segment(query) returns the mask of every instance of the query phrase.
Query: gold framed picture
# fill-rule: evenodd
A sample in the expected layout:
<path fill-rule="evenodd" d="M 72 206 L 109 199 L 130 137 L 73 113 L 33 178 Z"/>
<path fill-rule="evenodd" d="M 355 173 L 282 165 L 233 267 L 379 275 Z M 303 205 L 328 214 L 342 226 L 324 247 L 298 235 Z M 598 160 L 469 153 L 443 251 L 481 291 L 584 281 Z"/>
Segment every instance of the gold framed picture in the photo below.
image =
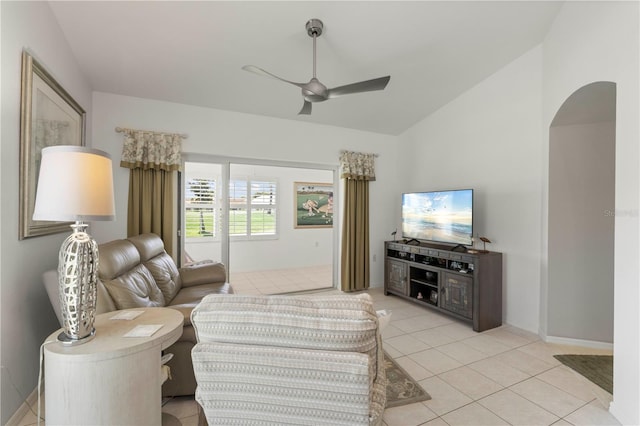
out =
<path fill-rule="evenodd" d="M 22 77 L 20 152 L 20 174 L 19 178 L 20 192 L 20 212 L 19 239 L 68 231 L 70 222 L 34 221 L 33 215 L 41 157 L 41 152 L 44 147 L 59 145 L 85 145 L 85 127 L 86 113 L 74 99 L 70 96 L 29 52 L 25 50 L 22 54 Z"/>

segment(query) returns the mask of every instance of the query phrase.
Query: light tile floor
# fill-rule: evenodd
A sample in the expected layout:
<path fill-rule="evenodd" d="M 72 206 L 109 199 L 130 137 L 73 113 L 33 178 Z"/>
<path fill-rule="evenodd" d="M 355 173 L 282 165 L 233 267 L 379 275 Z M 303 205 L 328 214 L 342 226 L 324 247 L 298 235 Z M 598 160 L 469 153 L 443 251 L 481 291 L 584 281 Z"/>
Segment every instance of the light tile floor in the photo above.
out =
<path fill-rule="evenodd" d="M 332 288 L 333 276 L 333 269 L 331 265 L 321 265 L 317 266 L 247 272 L 230 272 L 230 281 L 236 293 L 257 294 L 276 294 L 316 290 L 321 289 L 328 289 Z"/>
<path fill-rule="evenodd" d="M 394 296 L 384 296 L 381 288 L 368 291 L 373 296 L 377 309 L 392 310 L 391 322 L 383 331 L 384 349 L 432 396 L 432 400 L 385 410 L 383 421 L 388 426 L 441 425 L 616 425 L 621 424 L 607 411 L 611 395 L 553 358 L 554 354 L 575 353 L 612 354 L 607 351 L 548 344 L 540 340 L 537 335 L 507 325 L 480 333 L 474 332 L 469 324 L 455 320 L 438 312 Z"/>
<path fill-rule="evenodd" d="M 370 293 L 374 299 L 377 310 L 384 309 L 392 311 L 391 323 L 383 330 L 384 349 L 433 397 L 428 401 L 387 409 L 382 420 L 386 426 L 447 425 L 617 425 L 621 424 L 606 410 L 612 396 L 554 359 L 553 354 L 570 353 L 611 354 L 607 351 L 572 347 L 545 343 L 534 334 L 507 325 L 481 333 L 474 332 L 469 324 L 460 322 L 433 310 L 394 296 L 384 296 L 382 289 L 371 289 Z M 197 426 L 197 404 L 192 397 L 178 397 L 163 405 L 163 411 L 179 418 L 183 426 Z M 29 413 L 19 425 L 35 425 L 35 415 Z M 253 293 L 251 289 L 237 289 L 239 293 Z"/>

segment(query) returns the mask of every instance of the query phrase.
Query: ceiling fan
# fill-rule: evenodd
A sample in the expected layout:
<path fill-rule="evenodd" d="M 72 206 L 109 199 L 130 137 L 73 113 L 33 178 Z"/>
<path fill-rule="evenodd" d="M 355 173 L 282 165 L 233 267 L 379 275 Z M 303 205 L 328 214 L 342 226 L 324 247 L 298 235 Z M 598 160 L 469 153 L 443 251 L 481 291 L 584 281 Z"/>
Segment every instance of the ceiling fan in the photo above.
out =
<path fill-rule="evenodd" d="M 310 115 L 312 110 L 312 102 L 321 102 L 333 98 L 349 94 L 380 90 L 384 89 L 390 80 L 390 76 L 382 77 L 341 86 L 333 88 L 328 88 L 316 78 L 316 38 L 322 34 L 323 30 L 323 22 L 318 19 L 311 19 L 306 24 L 306 29 L 309 36 L 313 38 L 313 76 L 309 82 L 305 83 L 298 83 L 287 80 L 270 73 L 254 65 L 244 65 L 242 69 L 256 74 L 272 78 L 297 86 L 301 88 L 304 101 L 302 108 L 298 114 Z"/>

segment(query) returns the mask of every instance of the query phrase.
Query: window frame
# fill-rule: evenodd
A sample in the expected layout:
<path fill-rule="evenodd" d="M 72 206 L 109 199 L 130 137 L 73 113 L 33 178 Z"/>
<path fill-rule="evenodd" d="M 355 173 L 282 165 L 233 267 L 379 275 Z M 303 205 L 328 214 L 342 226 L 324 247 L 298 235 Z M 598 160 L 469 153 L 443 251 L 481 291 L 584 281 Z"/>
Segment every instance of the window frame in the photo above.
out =
<path fill-rule="evenodd" d="M 217 242 L 221 241 L 221 221 L 222 223 L 221 211 L 222 207 L 219 187 L 221 183 L 221 179 L 220 176 L 207 177 L 199 176 L 185 176 L 184 192 L 183 201 L 184 205 L 182 210 L 185 216 L 184 221 L 184 236 L 185 242 Z M 186 201 L 186 196 L 189 185 L 189 182 L 198 179 L 205 180 L 213 182 L 214 188 L 213 202 L 210 204 L 214 218 L 214 223 L 212 228 L 213 236 L 197 236 L 199 237 L 188 236 L 186 228 L 187 228 L 187 220 L 186 213 L 188 206 L 197 207 L 203 204 L 192 204 Z"/>
<path fill-rule="evenodd" d="M 280 195 L 280 187 L 278 179 L 274 177 L 254 176 L 250 177 L 245 175 L 233 175 L 229 177 L 228 189 L 229 211 L 227 219 L 229 231 L 229 237 L 230 241 L 245 241 L 268 240 L 275 240 L 279 239 L 280 226 L 279 222 L 280 216 L 280 211 L 278 202 Z M 247 220 L 245 223 L 245 234 L 242 235 L 232 234 L 230 227 L 231 223 L 230 219 L 231 215 L 231 184 L 235 181 L 240 181 L 245 183 L 246 191 L 246 200 L 244 204 L 244 210 L 247 214 Z M 251 224 L 252 210 L 257 209 L 266 209 L 269 208 L 275 211 L 274 230 L 274 234 L 251 234 Z M 274 185 L 275 199 L 275 204 L 257 204 L 252 202 L 252 182 L 258 182 L 272 184 Z"/>

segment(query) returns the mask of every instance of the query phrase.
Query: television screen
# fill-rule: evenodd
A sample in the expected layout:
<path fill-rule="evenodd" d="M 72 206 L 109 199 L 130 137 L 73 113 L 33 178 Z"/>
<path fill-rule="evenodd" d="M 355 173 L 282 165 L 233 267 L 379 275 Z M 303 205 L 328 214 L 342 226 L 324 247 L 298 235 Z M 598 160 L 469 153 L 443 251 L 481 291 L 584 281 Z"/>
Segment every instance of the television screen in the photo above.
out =
<path fill-rule="evenodd" d="M 404 238 L 455 244 L 472 245 L 473 225 L 473 189 L 431 192 L 404 193 L 402 197 L 402 233 Z"/>

